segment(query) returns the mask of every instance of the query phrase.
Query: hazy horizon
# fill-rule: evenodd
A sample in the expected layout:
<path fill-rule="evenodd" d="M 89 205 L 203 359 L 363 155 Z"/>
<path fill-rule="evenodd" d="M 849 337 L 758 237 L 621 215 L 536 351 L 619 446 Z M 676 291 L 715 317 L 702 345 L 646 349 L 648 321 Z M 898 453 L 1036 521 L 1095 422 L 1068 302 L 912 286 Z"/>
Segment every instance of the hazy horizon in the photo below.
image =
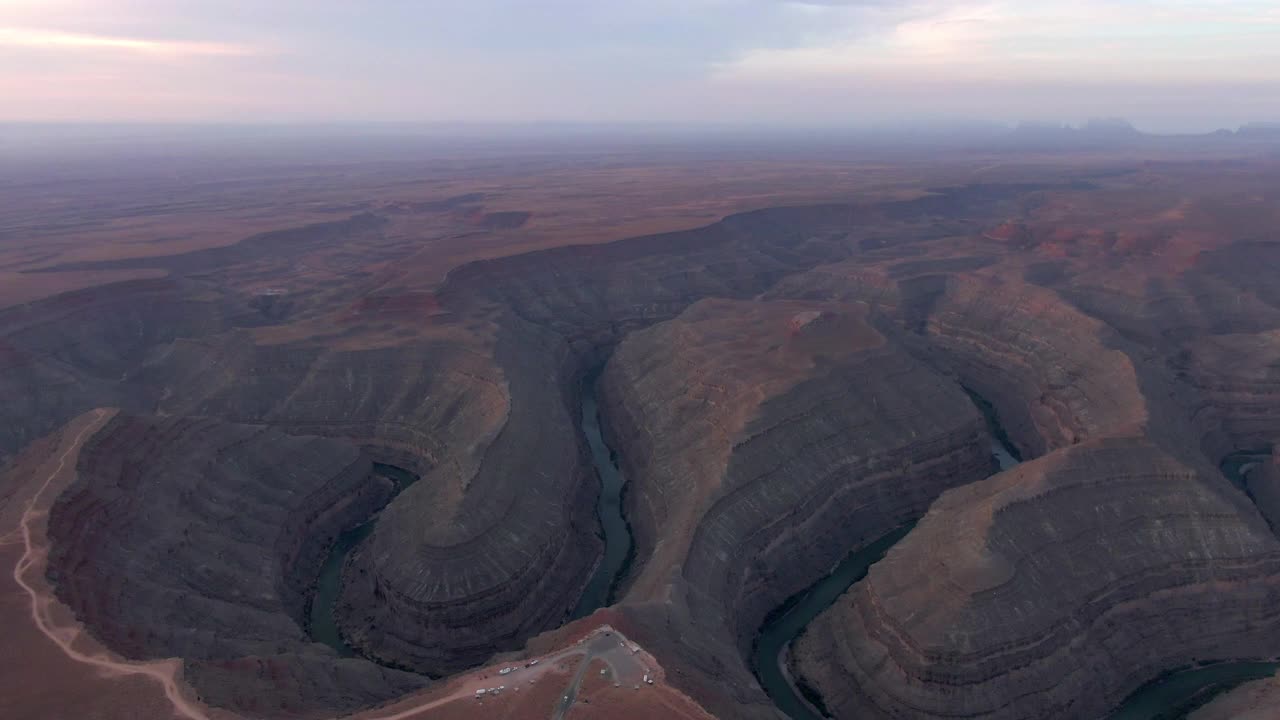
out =
<path fill-rule="evenodd" d="M 1149 133 L 1201 132 L 1280 118 L 1280 7 L 1258 0 L 1203 2 L 1048 0 L 1036 2 L 940 0 L 655 0 L 643 3 L 602 0 L 403 2 L 198 0 L 0 0 L 0 89 L 6 96 L 0 123 L 352 124 L 371 123 L 520 125 L 539 124 L 876 128 L 898 124 L 1078 122 L 1097 116 L 1122 116 Z"/>

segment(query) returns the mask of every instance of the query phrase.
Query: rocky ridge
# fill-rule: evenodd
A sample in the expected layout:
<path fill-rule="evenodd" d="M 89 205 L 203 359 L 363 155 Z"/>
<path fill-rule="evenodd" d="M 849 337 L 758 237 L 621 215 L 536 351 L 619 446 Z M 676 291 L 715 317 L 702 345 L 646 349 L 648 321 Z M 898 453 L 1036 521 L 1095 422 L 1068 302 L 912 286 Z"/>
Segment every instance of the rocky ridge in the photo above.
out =
<path fill-rule="evenodd" d="M 601 382 L 610 432 L 632 485 L 628 498 L 642 568 L 622 602 L 638 606 L 642 625 L 663 627 L 663 636 L 651 640 L 686 662 L 689 673 L 718 678 L 719 688 L 750 687 L 754 684 L 742 659 L 748 654 L 754 634 L 768 612 L 838 562 L 847 551 L 914 518 L 944 489 L 981 478 L 990 472 L 989 437 L 981 417 L 960 388 L 918 362 L 867 323 L 866 306 L 793 302 L 703 301 L 670 321 L 627 337 L 609 363 Z M 750 693 L 733 698 L 699 697 L 713 706 L 752 701 Z"/>
<path fill-rule="evenodd" d="M 1280 644 L 1280 544 L 1250 503 L 1218 474 L 1187 466 L 1143 440 L 1106 439 L 1065 448 L 979 483 L 945 493 L 915 528 L 869 575 L 807 630 L 798 647 L 800 672 L 818 687 L 835 717 L 1073 718 L 1102 716 L 1138 685 L 1163 670 L 1210 658 L 1269 656 Z"/>
<path fill-rule="evenodd" d="M 305 679 L 282 686 L 275 709 L 299 717 L 321 717 L 337 709 L 356 709 L 422 686 L 421 678 L 380 668 L 364 660 L 344 660 L 309 640 L 304 629 L 309 591 L 330 543 L 339 531 L 364 521 L 390 499 L 391 485 L 373 474 L 369 458 L 350 445 L 323 439 L 286 435 L 266 428 L 204 420 L 119 414 L 87 443 L 80 457 L 77 480 L 60 496 L 50 513 L 50 575 L 60 597 L 95 636 L 130 659 L 184 658 L 188 678 L 200 695 L 232 708 L 261 711 L 260 700 L 246 698 L 235 686 L 256 676 L 255 665 L 271 665 L 282 675 L 297 674 Z"/>

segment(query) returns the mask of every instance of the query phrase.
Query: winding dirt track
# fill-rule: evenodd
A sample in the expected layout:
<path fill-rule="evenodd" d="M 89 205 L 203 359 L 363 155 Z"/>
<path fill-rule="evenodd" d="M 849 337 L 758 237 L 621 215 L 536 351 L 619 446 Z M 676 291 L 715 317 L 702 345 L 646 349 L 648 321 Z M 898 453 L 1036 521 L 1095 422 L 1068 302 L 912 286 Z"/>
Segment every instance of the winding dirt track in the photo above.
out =
<path fill-rule="evenodd" d="M 181 669 L 180 660 L 173 659 L 145 662 L 133 662 L 113 659 L 104 652 L 86 652 L 76 649 L 75 644 L 84 634 L 80 627 L 60 626 L 52 615 L 57 599 L 41 592 L 27 575 L 34 568 L 43 568 L 49 551 L 36 542 L 33 525 L 47 516 L 52 500 L 46 502 L 44 496 L 51 484 L 66 471 L 68 459 L 76 455 L 85 439 L 102 426 L 112 413 L 103 409 L 93 410 L 94 416 L 63 450 L 54 468 L 28 501 L 19 523 L 24 550 L 13 570 L 13 579 L 30 597 L 31 618 L 37 628 L 52 641 L 71 659 L 115 675 L 140 675 L 149 677 L 160 683 L 167 698 L 178 715 L 193 720 L 213 720 L 209 714 L 183 695 L 178 677 Z"/>

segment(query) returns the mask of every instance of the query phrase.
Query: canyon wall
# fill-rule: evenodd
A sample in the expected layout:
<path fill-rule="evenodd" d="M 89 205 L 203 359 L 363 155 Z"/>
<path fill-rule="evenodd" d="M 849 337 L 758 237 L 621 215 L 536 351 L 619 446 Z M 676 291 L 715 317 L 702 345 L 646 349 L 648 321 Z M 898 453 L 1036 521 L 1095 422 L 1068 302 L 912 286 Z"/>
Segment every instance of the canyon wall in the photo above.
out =
<path fill-rule="evenodd" d="M 384 504 L 393 492 L 388 482 L 372 474 L 370 460 L 351 445 L 318 438 L 292 437 L 267 428 L 203 420 L 119 414 L 88 442 L 80 456 L 77 479 L 59 498 L 50 513 L 49 534 L 52 546 L 48 572 L 60 598 L 99 640 L 131 659 L 182 657 L 196 691 L 245 708 L 284 703 L 295 717 L 320 717 L 338 707 L 352 709 L 391 698 L 422 685 L 421 678 L 380 668 L 364 660 L 339 660 L 329 648 L 311 642 L 304 631 L 309 591 L 336 533 L 364 521 Z M 277 695 L 264 686 L 251 690 L 254 664 L 269 664 L 298 682 Z"/>
<path fill-rule="evenodd" d="M 1216 475 L 1196 471 L 1142 439 L 1107 439 L 1065 448 L 981 482 L 948 492 L 869 575 L 807 629 L 797 647 L 797 669 L 819 692 L 836 717 L 1078 718 L 1103 716 L 1131 691 L 1163 671 L 1199 660 L 1272 655 L 1280 640 L 1280 544 L 1245 496 Z"/>
<path fill-rule="evenodd" d="M 653 634 L 645 639 L 677 659 L 694 696 L 712 708 L 734 713 L 769 713 L 743 660 L 766 613 L 828 571 L 850 550 L 916 517 L 942 490 L 986 476 L 990 470 L 990 438 L 981 417 L 960 388 L 918 362 L 869 325 L 866 306 L 800 302 L 703 301 L 671 321 L 628 336 L 607 366 L 600 385 L 609 435 L 625 464 L 628 508 L 638 548 L 638 566 L 622 604 L 636 607 L 637 622 Z"/>

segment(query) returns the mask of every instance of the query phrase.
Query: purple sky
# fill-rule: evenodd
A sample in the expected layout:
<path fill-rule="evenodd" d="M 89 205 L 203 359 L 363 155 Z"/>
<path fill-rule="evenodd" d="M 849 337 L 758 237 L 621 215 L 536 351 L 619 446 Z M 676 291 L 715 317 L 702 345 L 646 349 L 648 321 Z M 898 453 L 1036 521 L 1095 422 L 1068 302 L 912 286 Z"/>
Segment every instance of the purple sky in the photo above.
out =
<path fill-rule="evenodd" d="M 532 121 L 734 123 L 797 125 L 876 125 L 904 120 L 1080 120 L 1095 115 L 1123 116 L 1156 131 L 1207 130 L 1254 120 L 1280 119 L 1280 4 L 1272 0 L 1201 2 L 1138 0 L 904 0 L 458 0 L 454 2 L 373 0 L 0 0 L 0 121 L 331 122 L 388 121 L 528 122 Z"/>

